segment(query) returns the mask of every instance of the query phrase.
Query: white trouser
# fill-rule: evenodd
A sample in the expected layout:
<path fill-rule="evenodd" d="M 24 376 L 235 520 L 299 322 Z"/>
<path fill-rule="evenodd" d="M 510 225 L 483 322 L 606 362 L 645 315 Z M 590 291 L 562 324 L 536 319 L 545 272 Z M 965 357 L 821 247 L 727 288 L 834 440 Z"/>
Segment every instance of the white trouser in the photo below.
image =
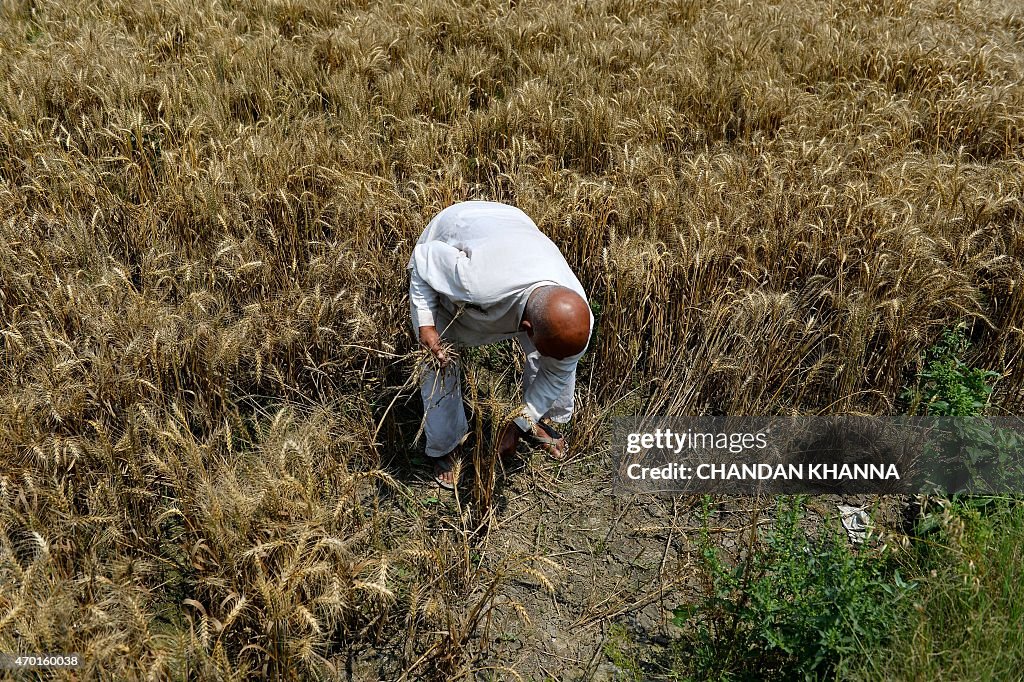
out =
<path fill-rule="evenodd" d="M 433 369 L 424 373 L 421 383 L 421 395 L 424 403 L 426 444 L 425 451 L 427 456 L 440 457 L 452 451 L 462 440 L 468 431 L 467 418 L 462 401 L 460 381 L 462 372 L 453 360 L 441 373 Z M 557 423 L 567 423 L 574 412 L 575 371 L 563 391 L 543 417 Z M 540 355 L 525 332 L 521 332 L 515 337 L 526 356 L 526 364 L 522 379 L 522 390 L 524 395 L 538 373 Z"/>

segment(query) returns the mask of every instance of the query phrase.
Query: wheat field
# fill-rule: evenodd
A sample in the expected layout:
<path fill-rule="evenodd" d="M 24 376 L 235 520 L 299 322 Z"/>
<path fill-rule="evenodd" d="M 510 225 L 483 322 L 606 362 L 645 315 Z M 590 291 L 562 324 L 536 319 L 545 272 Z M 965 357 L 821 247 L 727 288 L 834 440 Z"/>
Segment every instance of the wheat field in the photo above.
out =
<path fill-rule="evenodd" d="M 616 409 L 681 414 L 891 413 L 923 350 L 954 323 L 968 324 L 977 365 L 999 372 L 992 411 L 1018 414 L 1024 403 L 1024 13 L 1014 3 L 977 0 L 639 1 L 373 2 L 313 0 L 11 0 L 0 8 L 0 651 L 81 652 L 80 679 L 332 679 L 344 676 L 347 651 L 384 639 L 403 642 L 389 669 L 414 679 L 469 677 L 496 584 L 522 574 L 546 584 L 550 559 L 520 554 L 480 563 L 493 478 L 486 456 L 497 416 L 514 401 L 514 372 L 494 380 L 507 391 L 474 393 L 479 490 L 438 512 L 415 493 L 417 410 L 412 380 L 422 359 L 410 337 L 405 262 L 430 216 L 454 201 L 485 198 L 519 205 L 558 244 L 591 295 L 598 331 L 580 371 L 581 410 L 573 430 L 579 452 L 600 450 L 602 420 Z M 565 487 L 582 474 L 569 465 L 559 475 Z"/>

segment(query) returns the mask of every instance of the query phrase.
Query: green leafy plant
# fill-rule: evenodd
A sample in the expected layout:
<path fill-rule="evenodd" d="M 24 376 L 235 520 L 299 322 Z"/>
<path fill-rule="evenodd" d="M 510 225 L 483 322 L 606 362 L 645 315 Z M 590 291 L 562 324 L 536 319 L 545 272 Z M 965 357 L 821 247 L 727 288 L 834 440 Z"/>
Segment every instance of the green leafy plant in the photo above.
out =
<path fill-rule="evenodd" d="M 919 373 L 915 384 L 904 390 L 901 396 L 908 406 L 907 413 L 937 416 L 977 416 L 984 412 L 993 389 L 992 383 L 1000 377 L 998 372 L 969 366 L 963 358 L 971 347 L 962 324 L 944 332 L 936 344 L 925 351 L 925 367 Z"/>
<path fill-rule="evenodd" d="M 844 657 L 879 646 L 905 595 L 917 586 L 903 580 L 898 570 L 887 573 L 888 555 L 871 552 L 856 552 L 848 548 L 844 538 L 826 528 L 818 538 L 812 538 L 801 525 L 801 498 L 780 498 L 776 523 L 763 539 L 763 547 L 755 548 L 733 566 L 725 562 L 708 537 L 707 524 L 702 535 L 702 559 L 706 587 L 704 597 L 695 604 L 676 608 L 673 622 L 692 631 L 685 642 L 688 673 L 699 679 L 745 680 L 750 679 L 818 679 L 834 670 Z"/>
<path fill-rule="evenodd" d="M 908 413 L 953 418 L 942 422 L 938 428 L 949 434 L 943 439 L 956 450 L 947 455 L 943 468 L 949 473 L 952 466 L 959 473 L 949 480 L 958 480 L 970 488 L 1002 488 L 1020 477 L 1020 456 L 1024 446 L 1024 439 L 1015 431 L 997 426 L 980 417 L 985 413 L 995 382 L 1000 376 L 998 372 L 970 366 L 964 359 L 971 348 L 962 323 L 944 332 L 940 339 L 924 353 L 925 364 L 913 383 L 900 394 L 907 405 Z"/>

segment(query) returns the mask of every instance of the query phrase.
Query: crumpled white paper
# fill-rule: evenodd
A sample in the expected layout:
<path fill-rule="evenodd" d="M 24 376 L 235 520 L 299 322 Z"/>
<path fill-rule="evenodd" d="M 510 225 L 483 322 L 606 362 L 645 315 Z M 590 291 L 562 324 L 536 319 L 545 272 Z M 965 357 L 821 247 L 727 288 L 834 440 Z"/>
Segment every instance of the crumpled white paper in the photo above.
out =
<path fill-rule="evenodd" d="M 843 505 L 837 505 L 841 515 L 841 521 L 849 536 L 851 542 L 855 544 L 861 544 L 866 540 L 867 534 L 872 524 L 871 518 L 865 510 L 865 507 L 858 507 Z"/>

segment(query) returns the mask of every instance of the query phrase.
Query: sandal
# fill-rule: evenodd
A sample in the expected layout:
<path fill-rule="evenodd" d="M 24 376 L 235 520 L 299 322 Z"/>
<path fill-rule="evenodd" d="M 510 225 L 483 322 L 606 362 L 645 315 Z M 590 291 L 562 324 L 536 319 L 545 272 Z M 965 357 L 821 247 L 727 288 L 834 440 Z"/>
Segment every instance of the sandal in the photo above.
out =
<path fill-rule="evenodd" d="M 448 490 L 454 490 L 457 481 L 450 482 L 443 479 L 443 474 L 450 472 L 455 468 L 453 460 L 457 459 L 461 461 L 461 453 L 459 448 L 442 457 L 433 458 L 433 478 L 439 487 Z M 461 465 L 459 473 L 461 476 Z"/>
<path fill-rule="evenodd" d="M 566 457 L 564 436 L 546 422 L 535 422 L 547 435 L 546 437 L 537 435 L 531 431 L 523 435 L 522 438 L 532 445 L 542 448 L 548 456 L 557 461 L 562 461 Z"/>

